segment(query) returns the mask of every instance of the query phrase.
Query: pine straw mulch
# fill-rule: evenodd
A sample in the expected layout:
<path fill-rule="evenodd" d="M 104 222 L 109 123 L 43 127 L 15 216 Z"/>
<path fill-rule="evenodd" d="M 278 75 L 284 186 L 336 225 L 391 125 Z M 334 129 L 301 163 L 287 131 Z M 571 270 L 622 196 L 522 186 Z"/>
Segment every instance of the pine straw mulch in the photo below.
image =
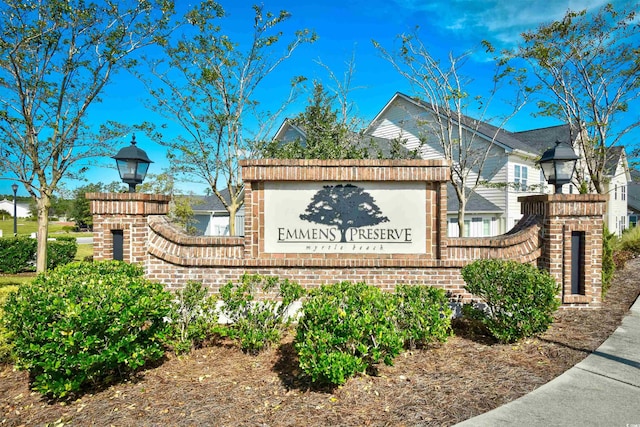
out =
<path fill-rule="evenodd" d="M 542 336 L 512 345 L 496 344 L 478 330 L 460 322 L 455 325 L 456 335 L 447 342 L 400 355 L 393 367 L 381 366 L 376 376 L 356 377 L 337 389 L 314 389 L 299 376 L 290 336 L 280 346 L 257 356 L 247 355 L 224 343 L 197 350 L 187 357 L 170 357 L 157 366 L 140 372 L 132 378 L 100 390 L 93 390 L 75 400 L 63 402 L 50 402 L 29 389 L 28 374 L 14 370 L 12 366 L 0 365 L 0 426 L 65 425 L 134 426 L 378 426 L 451 425 L 495 408 L 519 397 L 549 381 L 580 361 L 601 344 L 616 328 L 640 292 L 640 259 L 632 260 L 616 278 L 601 310 L 560 310 L 552 327 Z"/>

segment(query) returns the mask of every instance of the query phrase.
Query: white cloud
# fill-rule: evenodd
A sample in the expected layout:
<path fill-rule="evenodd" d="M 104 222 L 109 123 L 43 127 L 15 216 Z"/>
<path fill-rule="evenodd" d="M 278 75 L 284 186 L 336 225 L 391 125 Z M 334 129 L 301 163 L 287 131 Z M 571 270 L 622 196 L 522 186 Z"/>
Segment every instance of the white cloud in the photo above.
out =
<path fill-rule="evenodd" d="M 595 10 L 611 0 L 550 0 L 546 1 L 532 0 L 488 0 L 484 1 L 472 0 L 395 0 L 400 11 L 410 15 L 417 13 L 425 14 L 430 17 L 430 25 L 446 32 L 452 32 L 462 38 L 471 38 L 475 40 L 487 39 L 502 47 L 511 47 L 519 41 L 521 33 L 528 30 L 534 30 L 542 24 L 561 19 L 568 10 Z"/>

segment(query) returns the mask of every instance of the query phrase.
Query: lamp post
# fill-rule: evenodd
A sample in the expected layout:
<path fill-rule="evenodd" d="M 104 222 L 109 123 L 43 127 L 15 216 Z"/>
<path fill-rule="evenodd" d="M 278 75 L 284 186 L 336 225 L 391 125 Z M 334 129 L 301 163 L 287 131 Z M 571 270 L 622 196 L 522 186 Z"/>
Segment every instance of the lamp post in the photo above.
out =
<path fill-rule="evenodd" d="M 152 162 L 148 157 L 146 152 L 137 147 L 136 144 L 135 135 L 133 135 L 130 146 L 120 149 L 118 153 L 113 157 L 116 161 L 119 174 L 121 179 L 124 183 L 129 184 L 129 192 L 134 194 L 136 185 L 141 184 L 145 177 L 149 166 Z"/>
<path fill-rule="evenodd" d="M 13 226 L 14 232 L 14 236 L 17 236 L 17 201 L 16 199 L 17 195 L 18 185 L 14 183 L 11 187 L 13 191 L 14 196 L 14 200 L 13 201 L 14 207 L 13 222 L 14 222 Z"/>
<path fill-rule="evenodd" d="M 549 184 L 554 185 L 556 194 L 561 194 L 563 185 L 569 183 L 573 175 L 578 157 L 571 146 L 564 142 L 556 141 L 555 147 L 549 149 L 544 152 L 541 158 L 537 163 L 541 166 L 544 175 Z"/>

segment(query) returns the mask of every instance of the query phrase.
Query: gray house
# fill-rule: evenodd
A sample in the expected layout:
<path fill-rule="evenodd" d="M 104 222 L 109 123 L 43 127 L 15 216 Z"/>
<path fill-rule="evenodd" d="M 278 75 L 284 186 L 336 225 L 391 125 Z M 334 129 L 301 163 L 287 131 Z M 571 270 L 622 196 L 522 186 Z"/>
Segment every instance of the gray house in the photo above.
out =
<path fill-rule="evenodd" d="M 216 236 L 229 236 L 229 214 L 220 199 L 215 195 L 198 197 L 192 206 L 194 213 L 195 224 L 191 224 L 197 229 L 199 235 Z M 240 236 L 244 236 L 244 206 L 236 213 L 236 235 Z M 229 193 L 226 189 L 222 191 L 222 195 L 225 199 L 229 199 Z"/>

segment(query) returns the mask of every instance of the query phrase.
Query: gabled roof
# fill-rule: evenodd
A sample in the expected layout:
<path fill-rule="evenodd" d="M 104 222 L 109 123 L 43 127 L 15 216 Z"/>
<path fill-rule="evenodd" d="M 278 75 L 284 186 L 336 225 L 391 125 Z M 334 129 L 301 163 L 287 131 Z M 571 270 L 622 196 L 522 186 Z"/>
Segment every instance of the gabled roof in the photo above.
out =
<path fill-rule="evenodd" d="M 501 213 L 504 211 L 482 196 L 474 192 L 468 197 L 465 212 L 466 214 L 481 213 Z M 459 202 L 452 184 L 448 181 L 447 186 L 447 213 L 457 213 L 459 208 Z M 470 192 L 467 188 L 467 194 Z"/>
<path fill-rule="evenodd" d="M 292 120 L 288 118 L 285 118 L 273 137 L 273 140 L 281 140 L 289 129 L 293 129 L 295 132 L 299 133 L 301 138 L 307 137 L 305 131 L 300 127 L 294 124 Z"/>
<path fill-rule="evenodd" d="M 516 137 L 513 133 L 490 124 L 470 117 L 465 115 L 460 115 L 460 124 L 468 129 L 473 131 L 481 137 L 502 147 L 507 151 L 516 150 L 535 155 L 540 154 L 527 143 Z M 398 99 L 402 99 L 434 114 L 443 114 L 437 112 L 432 108 L 431 104 L 420 99 L 414 98 L 398 91 L 376 116 L 365 131 L 365 134 L 369 132 L 369 128 L 380 119 L 388 108 Z M 457 123 L 454 116 L 450 119 Z"/>
<path fill-rule="evenodd" d="M 548 149 L 553 147 L 556 141 L 573 144 L 573 141 L 576 139 L 577 133 L 576 129 L 572 134 L 571 129 L 569 124 L 563 124 L 549 127 L 524 131 L 516 132 L 513 135 L 534 149 L 541 154 Z"/>
<path fill-rule="evenodd" d="M 194 198 L 199 199 L 194 201 L 192 205 L 192 209 L 197 212 L 203 212 L 201 211 L 212 212 L 227 212 L 226 208 L 220 199 L 214 194 L 207 196 L 195 196 Z M 225 189 L 220 192 L 222 196 L 226 201 L 230 200 L 229 189 Z"/>
<path fill-rule="evenodd" d="M 626 153 L 624 147 L 620 146 L 612 146 L 607 149 L 607 157 L 604 169 L 606 175 L 612 176 L 616 173 L 618 165 L 622 162 L 625 169 L 625 173 L 627 176 L 627 181 L 633 180 L 629 173 L 628 166 L 626 160 Z"/>
<path fill-rule="evenodd" d="M 390 157 L 393 145 L 392 141 L 388 139 L 364 134 L 361 132 L 356 132 L 350 131 L 348 136 L 352 143 L 357 147 L 366 148 L 369 157 L 376 158 L 380 155 L 384 158 Z M 294 130 L 302 141 L 306 140 L 306 132 L 303 126 L 295 125 L 291 119 L 286 117 L 274 135 L 273 140 L 284 140 L 284 137 L 290 129 Z M 404 158 L 410 156 L 410 152 L 405 147 L 401 146 L 399 148 Z"/>

